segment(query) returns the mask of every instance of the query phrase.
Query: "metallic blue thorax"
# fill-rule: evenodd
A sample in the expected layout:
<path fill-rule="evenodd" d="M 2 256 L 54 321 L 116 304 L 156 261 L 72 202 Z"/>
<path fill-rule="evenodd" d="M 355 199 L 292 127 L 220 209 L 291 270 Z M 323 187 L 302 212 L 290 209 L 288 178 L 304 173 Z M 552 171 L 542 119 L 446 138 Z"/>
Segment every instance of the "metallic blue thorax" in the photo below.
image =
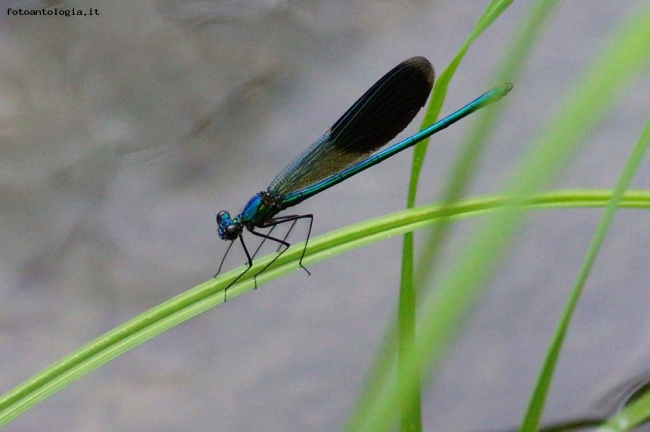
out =
<path fill-rule="evenodd" d="M 278 200 L 273 198 L 265 192 L 260 192 L 251 198 L 237 218 L 244 226 L 251 228 L 259 225 L 273 218 L 282 208 L 277 204 Z"/>

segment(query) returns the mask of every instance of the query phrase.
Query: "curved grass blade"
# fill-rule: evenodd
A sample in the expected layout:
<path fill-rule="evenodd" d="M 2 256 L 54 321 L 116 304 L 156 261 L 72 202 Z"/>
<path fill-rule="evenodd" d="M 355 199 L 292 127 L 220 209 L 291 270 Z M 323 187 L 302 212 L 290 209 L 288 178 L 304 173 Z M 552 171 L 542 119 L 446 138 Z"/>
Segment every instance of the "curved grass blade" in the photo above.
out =
<path fill-rule="evenodd" d="M 97 368 L 151 338 L 223 302 L 223 292 L 241 272 L 240 268 L 214 278 L 145 312 L 110 331 L 72 353 L 3 395 L 0 399 L 0 426 L 4 425 L 46 398 Z M 428 226 L 443 218 L 466 218 L 484 215 L 502 208 L 509 200 L 505 197 L 485 197 L 458 203 L 452 207 L 433 205 L 402 211 L 348 227 L 311 240 L 305 262 L 313 264 L 344 252 L 406 232 Z M 527 203 L 529 209 L 555 209 L 603 206 L 610 197 L 609 191 L 560 191 L 531 198 Z M 297 269 L 303 248 L 299 245 L 290 249 L 267 271 L 258 277 L 258 285 Z M 650 208 L 650 191 L 632 192 L 625 193 L 620 206 L 635 208 Z M 253 275 L 246 275 L 229 289 L 229 299 L 254 288 Z M 262 268 L 275 257 L 271 255 L 257 260 L 254 266 Z"/>

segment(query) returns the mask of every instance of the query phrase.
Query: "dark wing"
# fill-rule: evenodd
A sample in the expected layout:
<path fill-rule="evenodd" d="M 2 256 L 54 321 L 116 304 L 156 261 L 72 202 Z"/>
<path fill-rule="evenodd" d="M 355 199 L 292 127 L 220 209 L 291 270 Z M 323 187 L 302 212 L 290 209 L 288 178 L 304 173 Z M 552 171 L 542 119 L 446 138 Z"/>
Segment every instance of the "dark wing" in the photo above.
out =
<path fill-rule="evenodd" d="M 435 72 L 429 61 L 423 57 L 413 57 L 399 64 L 380 79 L 318 140 L 279 173 L 269 186 L 268 192 L 273 195 L 282 195 L 301 190 L 321 180 L 339 172 L 372 154 L 391 140 L 407 126 L 426 102 L 433 86 Z"/>

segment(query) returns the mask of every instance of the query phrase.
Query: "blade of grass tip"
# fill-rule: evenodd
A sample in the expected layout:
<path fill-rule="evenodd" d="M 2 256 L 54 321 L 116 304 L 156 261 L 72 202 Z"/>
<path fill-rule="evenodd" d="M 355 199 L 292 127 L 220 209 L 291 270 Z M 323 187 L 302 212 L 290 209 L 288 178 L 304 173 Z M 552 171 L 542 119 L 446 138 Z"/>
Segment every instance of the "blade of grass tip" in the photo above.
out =
<path fill-rule="evenodd" d="M 449 205 L 462 197 L 465 193 L 471 180 L 477 171 L 478 164 L 484 153 L 485 144 L 489 139 L 494 125 L 512 99 L 507 98 L 484 112 L 475 120 L 474 125 L 461 146 L 460 154 L 451 171 L 443 192 L 441 201 Z M 498 83 L 509 81 L 514 83 L 523 68 L 525 58 L 532 52 L 532 45 L 546 27 L 544 24 L 558 8 L 559 2 L 552 0 L 541 0 L 533 3 L 527 16 L 524 20 L 517 35 L 513 37 L 511 46 L 506 50 L 506 54 L 491 82 Z M 444 221 L 434 226 L 430 235 L 425 242 L 424 250 L 420 254 L 419 264 L 415 273 L 415 278 L 420 286 L 431 277 L 437 267 L 441 249 L 445 244 L 452 225 L 449 221 Z"/>
<path fill-rule="evenodd" d="M 470 36 L 470 41 L 472 42 L 490 26 L 513 2 L 515 0 L 504 0 L 500 1 L 492 1 L 488 6 L 472 32 Z"/>
<path fill-rule="evenodd" d="M 402 358 L 414 350 L 415 340 L 416 291 L 413 278 L 414 264 L 414 238 L 412 233 L 406 233 L 403 240 L 401 274 L 397 324 L 398 330 L 398 358 Z M 507 8 L 514 0 L 493 0 L 488 6 L 467 40 L 466 40 L 450 65 L 443 72 L 437 81 L 436 87 L 423 122 L 421 128 L 437 119 L 447 92 L 448 85 L 450 80 L 472 42 L 490 26 Z M 421 389 L 417 386 L 400 401 L 400 431 L 418 432 L 422 430 L 421 401 Z M 428 138 L 415 147 L 407 199 L 407 208 L 414 208 L 420 175 L 428 145 Z M 400 370 L 398 377 L 403 376 Z"/>
<path fill-rule="evenodd" d="M 428 295 L 418 316 L 417 358 L 411 357 L 407 364 L 413 367 L 405 378 L 399 381 L 412 386 L 419 378 L 420 372 L 416 366 L 425 362 L 432 365 L 437 361 L 450 335 L 454 332 L 473 301 L 479 294 L 501 254 L 519 225 L 522 215 L 521 204 L 525 198 L 557 176 L 566 167 L 569 158 L 577 149 L 600 119 L 621 87 L 645 65 L 650 36 L 644 30 L 650 11 L 642 11 L 626 21 L 622 30 L 611 39 L 598 58 L 608 58 L 607 62 L 598 62 L 572 89 L 561 108 L 549 123 L 548 133 L 542 136 L 531 152 L 510 178 L 510 204 L 495 217 L 489 218 L 472 239 L 462 261 L 455 263 L 449 274 L 434 295 Z M 361 416 L 355 417 L 354 431 L 384 431 L 390 424 L 396 404 L 410 388 L 398 388 L 395 383 L 387 379 L 390 375 L 390 369 L 383 378 L 381 392 L 364 403 L 364 408 L 371 407 Z"/>
<path fill-rule="evenodd" d="M 469 48 L 474 41 L 512 4 L 513 0 L 493 0 L 488 6 L 470 34 L 448 66 L 437 78 L 434 86 L 434 90 L 421 125 L 421 129 L 434 122 L 439 116 L 443 103 L 445 99 L 450 81 Z M 407 201 L 407 207 L 414 207 L 418 182 L 430 138 L 427 138 L 415 146 L 414 151 L 411 176 L 409 183 L 409 193 Z"/>
<path fill-rule="evenodd" d="M 582 265 L 577 276 L 572 290 L 547 353 L 525 416 L 521 428 L 521 432 L 536 431 L 540 424 L 547 395 L 551 384 L 555 369 L 571 318 L 604 239 L 623 196 L 638 168 L 650 144 L 650 118 L 649 118 L 640 137 L 635 146 L 620 177 L 595 233 Z"/>

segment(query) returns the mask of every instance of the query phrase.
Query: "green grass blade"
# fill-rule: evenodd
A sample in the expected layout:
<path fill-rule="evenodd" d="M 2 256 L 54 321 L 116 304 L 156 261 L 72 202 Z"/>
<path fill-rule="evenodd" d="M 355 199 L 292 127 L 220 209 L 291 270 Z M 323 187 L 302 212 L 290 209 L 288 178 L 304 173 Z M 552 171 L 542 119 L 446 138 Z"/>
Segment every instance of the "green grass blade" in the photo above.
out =
<path fill-rule="evenodd" d="M 434 89 L 421 125 L 422 128 L 435 122 L 439 115 L 446 96 L 449 84 L 452 78 L 472 43 L 509 7 L 513 0 L 493 0 L 484 13 L 468 38 L 463 44 L 451 62 L 436 79 Z M 413 164 L 410 181 L 407 205 L 414 207 L 419 177 L 425 157 L 430 138 L 427 138 L 414 147 Z"/>
<path fill-rule="evenodd" d="M 412 233 L 407 233 L 404 237 L 402 252 L 402 258 L 400 288 L 397 324 L 398 328 L 398 344 L 397 348 L 398 358 L 402 359 L 414 352 L 415 343 L 416 291 L 413 278 L 414 266 L 414 239 Z M 503 13 L 513 0 L 493 0 L 488 7 L 468 38 L 462 46 L 452 62 L 437 79 L 433 93 L 422 124 L 422 128 L 434 122 L 438 117 L 447 92 L 448 84 L 471 44 L 480 35 Z M 422 430 L 421 403 L 421 390 L 417 382 L 410 393 L 400 400 L 400 431 L 418 432 Z M 407 199 L 407 209 L 415 206 L 418 184 L 421 171 L 428 145 L 429 138 L 417 145 L 414 152 Z M 400 370 L 399 376 L 409 372 Z"/>
<path fill-rule="evenodd" d="M 604 212 L 603 216 L 597 228 L 587 253 L 577 276 L 570 295 L 549 348 L 528 407 L 521 429 L 522 432 L 531 432 L 537 430 L 541 421 L 543 410 L 554 372 L 571 318 L 606 234 L 617 210 L 621 199 L 637 170 L 650 143 L 650 117 L 641 135 L 630 156 Z"/>
<path fill-rule="evenodd" d="M 243 268 L 239 268 L 200 285 L 147 311 L 112 330 L 67 356 L 0 397 L 0 426 L 4 425 L 44 399 L 102 365 L 151 338 L 223 302 L 225 289 L 239 274 Z M 311 240 L 303 263 L 309 265 L 356 248 L 413 230 L 429 226 L 442 218 L 465 218 L 486 215 L 503 207 L 509 200 L 504 197 L 483 197 L 458 203 L 452 207 L 432 205 L 402 211 L 348 227 Z M 610 198 L 609 191 L 583 191 L 575 190 L 543 194 L 529 200 L 526 204 L 529 209 L 556 209 L 590 207 L 602 207 Z M 288 250 L 269 270 L 258 277 L 259 284 L 297 269 L 302 249 L 299 244 Z M 263 268 L 273 256 L 257 259 L 252 270 L 229 289 L 228 295 L 229 300 L 253 288 L 253 273 Z M 650 208 L 650 191 L 626 192 L 620 206 L 635 208 Z"/>
<path fill-rule="evenodd" d="M 461 146 L 460 155 L 451 171 L 442 196 L 442 201 L 448 203 L 454 202 L 461 198 L 465 193 L 469 184 L 477 170 L 480 160 L 484 153 L 485 144 L 491 135 L 491 131 L 505 109 L 511 102 L 512 98 L 505 98 L 500 103 L 483 112 L 478 116 L 471 131 Z M 553 13 L 558 9 L 558 2 L 550 0 L 534 2 L 518 33 L 514 36 L 512 44 L 507 50 L 504 59 L 500 64 L 492 80 L 495 84 L 506 82 L 516 82 L 524 66 L 525 61 L 540 33 L 546 27 L 545 23 L 551 18 Z M 421 281 L 428 280 L 437 268 L 438 258 L 452 226 L 448 221 L 435 225 L 430 237 L 425 244 L 425 248 L 420 255 L 419 264 L 416 273 L 416 280 Z"/>
<path fill-rule="evenodd" d="M 401 283 L 398 314 L 398 357 L 403 358 L 409 350 L 413 349 L 415 338 L 415 324 L 416 292 L 414 280 L 414 238 L 412 233 L 407 233 L 404 237 L 402 256 Z M 503 109 L 492 110 L 482 116 L 482 122 L 465 146 L 460 162 L 452 172 L 452 176 L 445 194 L 444 202 L 452 202 L 460 197 L 473 171 L 471 165 L 475 165 L 481 154 L 480 149 L 489 136 L 487 132 Z M 508 8 L 511 2 L 507 1 L 494 2 L 489 5 L 470 36 L 461 48 L 449 67 L 442 73 L 437 82 L 432 100 L 424 120 L 423 125 L 433 121 L 439 114 L 450 80 L 472 42 Z M 510 50 L 511 54 L 499 71 L 497 83 L 512 80 L 516 71 L 520 69 L 523 62 L 523 53 L 528 52 L 534 38 L 555 2 L 546 1 L 536 3 L 532 16 L 520 37 L 515 38 L 514 48 Z M 415 389 L 401 402 L 400 417 L 401 430 L 421 430 L 420 388 L 417 383 Z M 414 207 L 415 203 L 419 178 L 427 150 L 428 140 L 415 148 L 406 208 Z M 422 266 L 430 271 L 436 266 L 433 256 L 437 255 L 438 247 L 444 240 L 447 223 L 436 227 L 436 233 L 429 245 L 429 250 L 425 251 Z M 388 356 L 379 356 L 373 370 L 381 369 L 380 364 L 386 364 Z"/>

